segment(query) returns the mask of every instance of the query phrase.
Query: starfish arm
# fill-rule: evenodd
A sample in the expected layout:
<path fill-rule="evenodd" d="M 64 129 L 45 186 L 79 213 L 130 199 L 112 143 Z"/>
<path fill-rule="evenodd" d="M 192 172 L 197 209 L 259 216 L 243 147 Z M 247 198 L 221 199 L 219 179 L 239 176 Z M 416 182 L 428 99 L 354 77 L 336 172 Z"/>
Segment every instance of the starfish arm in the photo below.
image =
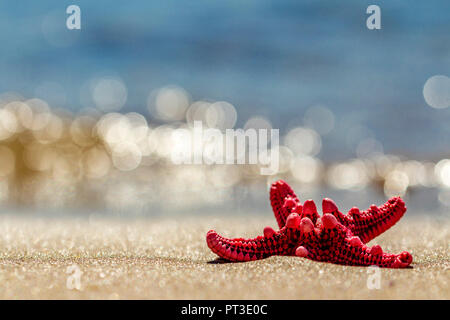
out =
<path fill-rule="evenodd" d="M 379 246 L 367 247 L 348 244 L 346 248 L 337 252 L 335 263 L 347 265 L 364 266 L 376 266 L 390 268 L 406 268 L 412 263 L 412 255 L 405 251 L 399 254 L 384 253 Z M 381 249 L 372 249 L 374 248 L 379 248 Z"/>
<path fill-rule="evenodd" d="M 347 215 L 342 214 L 333 200 L 327 198 L 323 199 L 322 207 L 324 213 L 329 213 L 335 216 L 339 223 L 349 228 L 354 235 L 359 237 L 363 243 L 366 243 L 387 230 L 391 227 L 403 216 L 406 211 L 406 207 L 404 201 L 399 197 L 390 198 L 384 205 L 378 207 L 373 205 L 367 210 L 362 212 L 356 207 L 352 208 Z"/>
<path fill-rule="evenodd" d="M 302 217 L 306 217 L 310 219 L 314 225 L 316 223 L 320 217 L 317 211 L 317 208 L 313 200 L 311 199 L 309 199 L 304 202 L 302 213 Z"/>
<path fill-rule="evenodd" d="M 319 225 L 319 230 L 310 231 L 310 240 L 302 242 L 302 246 L 296 249 L 296 254 L 313 260 L 346 265 L 361 266 L 368 266 L 375 265 L 380 267 L 397 268 L 403 268 L 409 266 L 412 261 L 412 256 L 407 251 L 400 254 L 395 254 L 383 253 L 380 246 L 367 247 L 357 236 L 353 236 L 346 227 L 339 223 L 336 217 L 331 214 L 324 214 Z"/>
<path fill-rule="evenodd" d="M 278 224 L 279 228 L 281 228 L 285 225 L 287 217 L 292 211 L 296 207 L 299 209 L 301 209 L 300 201 L 290 186 L 283 180 L 280 180 L 273 183 L 270 190 L 270 200 L 273 211 Z"/>
<path fill-rule="evenodd" d="M 221 258 L 232 261 L 247 261 L 263 259 L 275 255 L 294 255 L 300 235 L 298 228 L 300 221 L 300 217 L 293 215 L 291 219 L 287 219 L 286 226 L 281 229 L 277 232 L 273 231 L 269 226 L 264 229 L 264 236 L 259 236 L 253 239 L 237 238 L 231 239 L 220 236 L 214 230 L 210 230 L 207 234 L 206 239 L 208 247 Z"/>
<path fill-rule="evenodd" d="M 333 262 L 339 264 L 361 266 L 376 266 L 390 268 L 404 268 L 409 266 L 412 261 L 412 255 L 405 251 L 399 254 L 384 253 L 379 245 L 375 245 L 371 247 L 364 245 L 358 237 L 352 237 L 344 239 L 344 245 L 339 248 L 339 250 L 334 251 Z"/>
<path fill-rule="evenodd" d="M 353 223 L 351 228 L 353 233 L 361 238 L 361 239 L 365 244 L 390 228 L 402 218 L 407 209 L 403 200 L 399 197 L 395 197 L 388 200 L 386 203 L 379 207 L 372 205 L 368 210 L 361 212 L 355 208 L 351 209 L 349 213 L 352 217 Z"/>

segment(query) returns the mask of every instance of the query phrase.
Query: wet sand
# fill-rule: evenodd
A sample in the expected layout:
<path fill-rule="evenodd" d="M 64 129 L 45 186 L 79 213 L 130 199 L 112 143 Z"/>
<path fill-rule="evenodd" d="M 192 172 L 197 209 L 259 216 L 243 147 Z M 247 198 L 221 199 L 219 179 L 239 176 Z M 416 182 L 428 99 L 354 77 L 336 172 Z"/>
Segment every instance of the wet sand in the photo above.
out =
<path fill-rule="evenodd" d="M 315 262 L 295 257 L 273 257 L 263 260 L 245 263 L 220 263 L 206 245 L 205 234 L 211 228 L 226 236 L 255 236 L 261 234 L 265 225 L 276 226 L 275 220 L 266 217 L 224 218 L 185 218 L 156 220 L 146 219 L 129 221 L 117 219 L 33 218 L 0 216 L 0 299 L 450 299 L 450 288 L 449 221 L 438 221 L 404 219 L 384 234 L 374 240 L 369 244 L 380 244 L 385 251 L 397 253 L 406 250 L 412 253 L 414 260 L 412 269 L 380 269 L 380 289 L 368 289 L 367 282 L 373 271 L 362 267 L 349 267 Z"/>

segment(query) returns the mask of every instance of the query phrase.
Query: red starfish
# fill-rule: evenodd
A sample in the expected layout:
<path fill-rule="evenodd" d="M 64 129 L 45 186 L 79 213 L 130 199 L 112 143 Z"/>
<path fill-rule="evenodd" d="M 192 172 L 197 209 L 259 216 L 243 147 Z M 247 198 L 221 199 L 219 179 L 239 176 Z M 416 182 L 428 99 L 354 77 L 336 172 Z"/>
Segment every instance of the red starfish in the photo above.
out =
<path fill-rule="evenodd" d="M 313 200 L 308 200 L 302 205 L 293 191 L 287 183 L 281 180 L 273 184 L 270 191 L 271 202 L 276 219 L 280 228 L 278 232 L 269 227 L 264 228 L 264 236 L 259 236 L 253 239 L 247 239 L 241 238 L 229 239 L 219 236 L 213 229 L 207 233 L 206 240 L 210 249 L 222 258 L 232 261 L 247 261 L 261 259 L 274 255 L 294 255 L 318 261 L 347 265 L 367 266 L 376 265 L 381 267 L 402 268 L 409 266 L 412 261 L 412 255 L 406 251 L 399 254 L 392 254 L 384 253 L 379 245 L 369 247 L 364 244 L 388 229 L 398 221 L 407 210 L 401 197 L 392 198 L 379 208 L 373 205 L 367 210 L 362 212 L 357 208 L 352 208 L 346 216 L 340 212 L 333 200 L 327 198 L 323 199 L 322 207 L 324 215 L 320 218 Z"/>

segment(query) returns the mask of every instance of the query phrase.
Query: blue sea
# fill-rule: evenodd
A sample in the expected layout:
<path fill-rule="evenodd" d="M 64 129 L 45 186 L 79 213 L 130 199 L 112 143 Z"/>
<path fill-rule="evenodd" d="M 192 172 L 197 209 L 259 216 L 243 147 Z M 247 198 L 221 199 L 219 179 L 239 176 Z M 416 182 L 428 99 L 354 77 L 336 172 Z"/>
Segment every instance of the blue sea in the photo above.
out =
<path fill-rule="evenodd" d="M 426 80 L 433 75 L 450 75 L 450 1 L 330 1 L 207 0 L 185 1 L 175 0 L 155 1 L 98 1 L 1 0 L 0 8 L 0 92 L 14 91 L 26 97 L 38 97 L 46 99 L 54 106 L 76 111 L 85 107 L 80 98 L 81 87 L 92 78 L 104 75 L 115 75 L 122 78 L 128 89 L 128 98 L 122 112 L 138 111 L 150 118 L 145 105 L 150 91 L 169 85 L 176 85 L 186 89 L 194 99 L 226 100 L 233 104 L 238 112 L 238 126 L 242 126 L 249 117 L 256 115 L 266 116 L 282 132 L 301 123 L 306 109 L 314 105 L 324 105 L 334 113 L 337 122 L 334 130 L 323 138 L 320 157 L 326 160 L 341 160 L 354 157 L 354 148 L 348 144 L 349 127 L 362 126 L 382 144 L 385 152 L 404 155 L 411 158 L 433 160 L 448 156 L 450 148 L 450 109 L 433 109 L 426 105 L 422 92 Z M 81 9 L 81 30 L 67 30 L 66 25 L 66 7 L 76 3 Z M 381 7 L 381 30 L 368 30 L 366 26 L 366 9 L 372 3 Z M 47 83 L 57 83 L 64 98 L 57 94 L 43 97 L 40 88 Z"/>

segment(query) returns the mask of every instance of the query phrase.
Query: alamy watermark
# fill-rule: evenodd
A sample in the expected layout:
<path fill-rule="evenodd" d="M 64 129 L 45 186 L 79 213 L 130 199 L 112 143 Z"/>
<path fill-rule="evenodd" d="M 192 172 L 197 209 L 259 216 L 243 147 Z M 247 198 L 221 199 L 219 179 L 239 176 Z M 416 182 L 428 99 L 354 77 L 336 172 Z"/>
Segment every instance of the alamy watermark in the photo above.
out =
<path fill-rule="evenodd" d="M 66 20 L 66 27 L 70 30 L 81 30 L 81 8 L 77 5 L 69 5 L 66 10 L 66 13 L 69 15 Z M 369 5 L 366 10 L 366 14 L 370 14 L 366 21 L 366 25 L 369 30 L 377 30 L 381 29 L 381 8 L 377 5 Z"/>
<path fill-rule="evenodd" d="M 172 135 L 173 146 L 171 155 L 171 159 L 174 164 L 245 164 L 260 165 L 260 175 L 272 175 L 278 172 L 279 168 L 279 129 L 248 129 L 244 131 L 243 129 L 226 129 L 224 134 L 221 130 L 214 128 L 204 128 L 201 121 L 194 121 L 192 130 L 182 128 L 174 131 Z"/>
<path fill-rule="evenodd" d="M 380 30 L 381 28 L 381 10 L 379 6 L 377 5 L 371 5 L 366 9 L 366 13 L 371 15 L 367 18 L 366 23 L 366 25 L 369 30 Z"/>
<path fill-rule="evenodd" d="M 367 272 L 369 275 L 367 279 L 366 285 L 369 290 L 375 290 L 373 289 L 379 290 L 381 287 L 381 272 L 380 267 L 374 265 L 368 267 Z"/>
<path fill-rule="evenodd" d="M 81 276 L 83 272 L 80 269 L 77 265 L 74 264 L 68 267 L 67 266 L 66 273 L 70 275 L 67 277 L 66 284 L 67 289 L 72 290 L 81 290 Z"/>
<path fill-rule="evenodd" d="M 81 28 L 81 10 L 79 6 L 75 5 L 71 5 L 67 7 L 66 12 L 69 15 L 66 20 L 66 25 L 67 29 L 72 30 L 77 29 L 75 30 L 80 30 Z"/>

